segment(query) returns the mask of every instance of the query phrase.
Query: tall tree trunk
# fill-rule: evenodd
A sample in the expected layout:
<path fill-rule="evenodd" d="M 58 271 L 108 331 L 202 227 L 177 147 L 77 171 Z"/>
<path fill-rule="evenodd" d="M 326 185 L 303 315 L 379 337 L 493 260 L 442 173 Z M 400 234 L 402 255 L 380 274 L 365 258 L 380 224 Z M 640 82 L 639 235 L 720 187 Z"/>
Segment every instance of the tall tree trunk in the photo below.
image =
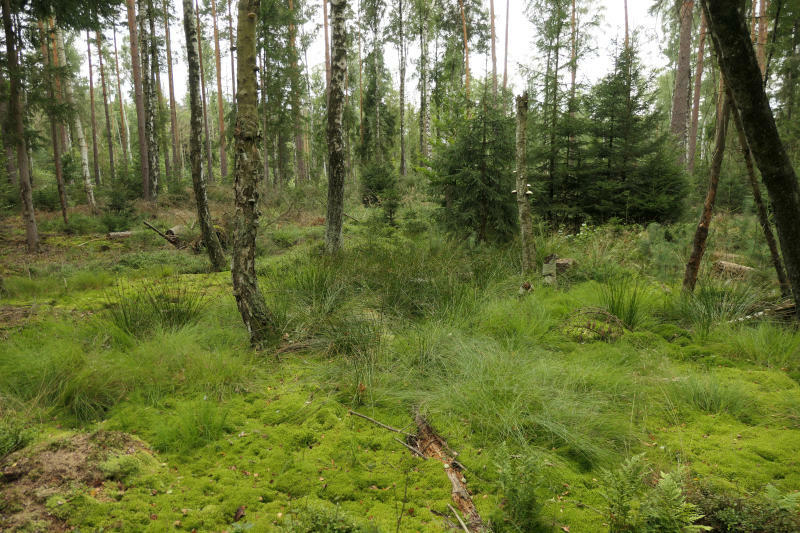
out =
<path fill-rule="evenodd" d="M 496 40 L 495 15 L 494 0 L 490 0 L 490 29 L 491 47 L 492 69 L 493 95 L 496 100 L 498 88 L 497 67 Z"/>
<path fill-rule="evenodd" d="M 59 121 L 55 113 L 51 111 L 50 116 L 51 135 L 53 146 L 53 153 L 55 173 L 62 216 L 65 225 L 68 224 L 67 203 L 63 173 L 62 158 L 62 144 L 63 140 L 59 134 Z M 58 101 L 56 94 L 56 80 L 54 69 L 56 68 L 53 60 L 55 57 L 55 50 L 51 50 L 50 45 L 43 22 L 39 19 L 38 24 L 41 37 L 41 50 L 44 68 L 49 72 L 47 73 L 49 97 L 52 105 L 56 105 Z"/>
<path fill-rule="evenodd" d="M 711 162 L 709 186 L 700 220 L 697 227 L 693 241 L 692 252 L 686 266 L 683 284 L 684 291 L 692 292 L 696 284 L 702 258 L 705 253 L 709 229 L 712 218 L 726 142 L 731 103 L 727 96 L 722 76 L 720 83 L 719 97 L 721 102 L 717 110 L 717 120 L 715 138 L 715 146 Z"/>
<path fill-rule="evenodd" d="M 267 307 L 259 288 L 255 268 L 256 237 L 260 213 L 258 203 L 259 199 L 258 184 L 261 167 L 259 147 L 259 127 L 257 103 L 256 60 L 256 23 L 260 0 L 240 0 L 238 10 L 237 53 L 237 76 L 238 80 L 237 107 L 237 121 L 235 131 L 234 191 L 236 208 L 233 244 L 232 277 L 234 295 L 241 315 L 253 345 L 258 345 L 277 336 L 276 324 L 272 314 Z"/>
<path fill-rule="evenodd" d="M 109 157 L 109 169 L 111 182 L 115 181 L 115 167 L 111 118 L 108 101 L 107 87 L 103 63 L 102 38 L 100 32 L 96 32 L 96 44 L 98 55 L 98 66 L 100 74 L 106 123 L 106 129 Z"/>
<path fill-rule="evenodd" d="M 113 36 L 114 54 L 117 91 L 120 115 L 120 132 L 123 154 L 127 165 L 131 164 L 131 155 L 129 129 L 121 89 L 121 79 L 119 67 L 116 33 L 116 28 L 113 26 Z"/>
<path fill-rule="evenodd" d="M 90 100 L 90 111 L 92 135 L 93 158 L 94 181 L 96 186 L 101 185 L 101 180 L 99 166 L 99 154 L 97 138 L 97 128 L 94 91 L 92 63 L 91 40 L 88 30 L 86 34 L 87 42 L 87 52 L 89 76 Z"/>
<path fill-rule="evenodd" d="M 343 132 L 343 114 L 344 86 L 347 73 L 347 39 L 345 21 L 346 0 L 331 0 L 332 12 L 332 47 L 331 80 L 327 118 L 327 132 L 329 171 L 325 245 L 326 253 L 333 254 L 338 252 L 342 245 L 342 232 L 344 185 L 346 174 Z"/>
<path fill-rule="evenodd" d="M 167 131 L 167 124 L 165 120 L 158 119 L 158 123 L 164 128 L 158 136 L 160 143 L 159 150 L 164 156 L 165 179 L 169 179 L 173 178 L 173 172 L 171 165 L 169 154 L 169 135 Z M 158 117 L 166 116 L 166 104 L 160 76 L 160 66 L 157 66 L 155 74 L 156 76 L 156 88 L 158 95 Z"/>
<path fill-rule="evenodd" d="M 694 82 L 693 101 L 690 132 L 688 142 L 689 142 L 688 153 L 688 169 L 689 173 L 694 173 L 696 154 L 699 117 L 699 112 L 704 64 L 706 29 L 705 15 L 701 15 L 701 23 L 698 48 L 696 69 Z"/>
<path fill-rule="evenodd" d="M 399 77 L 400 75 L 399 86 L 400 107 L 399 111 L 400 119 L 400 175 L 406 177 L 406 157 L 405 116 L 405 88 L 406 66 L 406 46 L 404 32 L 403 9 L 403 0 L 398 0 L 399 4 Z"/>
<path fill-rule="evenodd" d="M 532 221 L 527 184 L 527 158 L 526 154 L 527 140 L 526 134 L 527 126 L 529 103 L 528 93 L 526 92 L 516 98 L 516 116 L 517 120 L 516 141 L 516 195 L 521 236 L 522 256 L 522 269 L 523 275 L 531 274 L 535 267 L 535 247 L 533 239 Z"/>
<path fill-rule="evenodd" d="M 769 0 L 760 0 L 759 5 L 758 30 L 757 53 L 758 62 L 762 73 L 762 77 L 765 75 L 767 66 L 767 53 L 768 29 L 768 18 Z"/>
<path fill-rule="evenodd" d="M 624 0 L 624 14 L 625 36 L 625 47 L 627 50 L 630 46 L 629 29 L 628 4 L 627 0 Z"/>
<path fill-rule="evenodd" d="M 13 141 L 16 145 L 17 153 L 17 163 L 22 211 L 22 218 L 25 225 L 27 250 L 31 253 L 39 251 L 39 240 L 32 197 L 31 176 L 31 170 L 25 133 L 24 118 L 24 110 L 21 92 L 21 75 L 17 53 L 18 39 L 12 20 L 10 0 L 2 0 L 2 14 L 5 37 L 6 58 L 9 75 L 9 92 L 8 96 L 9 110 L 9 124 L 13 134 Z"/>
<path fill-rule="evenodd" d="M 359 56 L 358 60 L 359 68 L 359 123 L 360 141 L 362 145 L 364 144 L 365 134 L 364 126 L 363 97 L 363 73 L 362 50 L 362 30 L 359 28 Z M 328 87 L 328 89 L 328 95 L 330 92 Z"/>
<path fill-rule="evenodd" d="M 459 0 L 460 9 L 462 21 L 463 35 L 464 58 L 465 76 L 465 94 L 467 99 L 469 99 L 470 79 L 469 56 L 468 38 L 466 17 L 464 4 L 464 0 Z"/>
<path fill-rule="evenodd" d="M 220 171 L 221 179 L 223 179 L 228 175 L 227 162 L 224 110 L 222 93 L 221 70 L 221 63 L 218 26 L 217 25 L 216 0 L 211 0 L 212 15 L 213 23 L 213 31 L 215 47 L 215 59 L 217 86 L 217 101 L 219 128 L 220 150 Z"/>
<path fill-rule="evenodd" d="M 81 164 L 81 175 L 88 205 L 93 213 L 96 213 L 97 208 L 94 193 L 94 188 L 91 179 L 89 168 L 88 147 L 79 113 L 73 111 L 72 115 L 76 140 L 78 144 Z M 59 29 L 56 33 L 57 39 L 57 51 L 60 58 L 60 64 L 66 66 L 67 62 L 67 58 L 64 44 L 63 31 Z M 75 106 L 73 89 L 69 79 L 65 79 L 63 83 L 66 104 L 71 108 Z"/>
<path fill-rule="evenodd" d="M 325 45 L 325 62 L 326 84 L 326 94 L 328 94 L 330 89 L 331 79 L 330 37 L 329 34 L 328 0 L 322 0 L 323 6 L 323 21 Z"/>
<path fill-rule="evenodd" d="M 259 70 L 260 74 L 261 92 L 261 112 L 263 119 L 263 128 L 262 139 L 263 147 L 264 183 L 268 185 L 270 171 L 269 166 L 271 139 L 268 126 L 269 116 L 267 112 L 267 101 L 266 97 L 267 91 L 267 63 L 265 59 L 266 51 L 264 51 L 259 56 L 261 64 Z"/>
<path fill-rule="evenodd" d="M 133 79 L 137 117 L 137 125 L 142 183 L 142 197 L 147 200 L 151 199 L 149 168 L 149 162 L 148 145 L 146 141 L 146 115 L 143 93 L 141 59 L 135 7 L 135 0 L 126 0 L 129 33 L 130 39 L 131 64 Z"/>
<path fill-rule="evenodd" d="M 227 265 L 222 248 L 212 222 L 208 203 L 205 179 L 202 166 L 202 106 L 200 101 L 199 58 L 197 47 L 197 31 L 192 0 L 183 0 L 183 18 L 187 49 L 188 77 L 191 116 L 190 123 L 190 155 L 192 179 L 202 237 L 214 271 L 224 271 Z"/>
<path fill-rule="evenodd" d="M 8 84 L 0 72 L 0 124 L 7 176 L 9 184 L 15 186 L 19 186 L 19 176 L 16 164 L 16 160 L 15 147 L 12 141 L 12 132 L 8 121 L 9 113 L 9 107 Z"/>
<path fill-rule="evenodd" d="M 690 80 L 690 67 L 694 0 L 683 0 L 679 11 L 680 25 L 679 56 L 676 71 L 675 84 L 672 103 L 672 110 L 670 130 L 680 145 L 680 152 L 679 161 L 682 166 L 686 166 L 687 156 L 687 130 L 689 118 Z"/>
<path fill-rule="evenodd" d="M 195 1 L 197 31 L 198 39 L 198 48 L 200 68 L 201 90 L 203 113 L 205 141 L 207 170 L 209 183 L 215 183 L 213 171 L 213 158 L 211 144 L 211 138 L 207 105 L 206 92 L 206 82 L 203 59 L 202 38 L 202 27 L 199 12 L 199 2 Z"/>
<path fill-rule="evenodd" d="M 148 163 L 150 182 L 149 186 L 150 196 L 149 201 L 155 201 L 157 197 L 160 174 L 158 134 L 157 128 L 158 120 L 158 89 L 156 85 L 158 68 L 158 52 L 155 40 L 155 15 L 153 9 L 152 0 L 140 0 L 140 42 L 142 51 L 143 88 L 146 120 L 145 124 L 146 140 L 148 147 Z"/>
<path fill-rule="evenodd" d="M 229 47 L 231 66 L 231 98 L 235 109 L 236 86 L 235 51 L 235 36 L 232 22 L 231 7 L 233 0 L 226 0 L 227 4 L 227 16 L 229 31 Z"/>
<path fill-rule="evenodd" d="M 55 21 L 53 17 L 49 17 L 49 31 L 51 55 L 52 63 L 55 68 L 54 72 L 55 94 L 55 101 L 61 105 L 64 100 L 64 93 L 61 69 L 64 65 L 60 62 L 57 51 L 57 35 L 55 29 Z M 72 148 L 71 138 L 69 129 L 59 118 L 58 125 L 59 135 L 62 147 L 61 152 L 63 154 L 69 153 Z"/>
<path fill-rule="evenodd" d="M 504 67 L 503 88 L 504 92 L 507 88 L 508 74 L 508 52 L 509 30 L 510 8 L 510 0 L 507 0 L 506 11 L 505 43 L 504 46 Z"/>
<path fill-rule="evenodd" d="M 168 0 L 164 0 L 163 5 L 164 15 L 167 68 L 169 89 L 170 121 L 170 126 L 172 149 L 172 162 L 173 172 L 177 172 L 181 169 L 180 175 L 182 175 L 182 161 L 180 158 L 179 144 L 180 146 L 177 118 L 177 105 L 175 100 L 173 70 L 171 47 L 171 37 L 169 23 L 170 16 Z M 169 155 L 165 154 L 165 160 Z"/>
<path fill-rule="evenodd" d="M 752 157 L 738 110 L 733 106 L 732 113 L 744 159 L 759 221 L 767 243 L 771 258 L 781 290 L 781 294 L 785 297 L 791 297 L 791 289 L 771 226 L 768 213 L 763 200 Z"/>
<path fill-rule="evenodd" d="M 289 45 L 291 56 L 291 69 L 290 74 L 292 117 L 294 133 L 296 174 L 296 183 L 308 181 L 305 159 L 305 148 L 303 134 L 303 121 L 301 105 L 301 86 L 300 79 L 299 58 L 297 46 L 297 35 L 296 26 L 292 20 L 289 25 Z M 293 0 L 289 0 L 289 9 L 293 18 L 295 15 Z"/>
<path fill-rule="evenodd" d="M 420 153 L 423 160 L 429 157 L 428 149 L 427 124 L 428 102 L 428 70 L 427 66 L 428 56 L 428 43 L 427 32 L 428 10 L 427 4 L 424 0 L 419 3 L 421 7 L 419 32 L 420 48 L 420 57 L 419 61 L 420 79 L 419 83 L 420 97 L 419 120 L 419 131 Z"/>

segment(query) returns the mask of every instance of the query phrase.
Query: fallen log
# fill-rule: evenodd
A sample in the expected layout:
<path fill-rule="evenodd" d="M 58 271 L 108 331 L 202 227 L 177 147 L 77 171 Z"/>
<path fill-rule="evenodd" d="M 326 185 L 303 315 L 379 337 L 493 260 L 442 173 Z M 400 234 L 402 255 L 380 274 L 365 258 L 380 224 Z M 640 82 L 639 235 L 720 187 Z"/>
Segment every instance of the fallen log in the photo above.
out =
<path fill-rule="evenodd" d="M 164 239 L 178 249 L 181 249 L 185 246 L 182 242 L 178 237 L 174 236 L 167 235 L 145 220 L 143 222 L 145 226 L 154 231 Z"/>
<path fill-rule="evenodd" d="M 132 234 L 132 232 L 130 231 L 123 231 L 119 232 L 109 232 L 106 237 L 110 240 L 120 240 L 129 238 Z"/>
<path fill-rule="evenodd" d="M 732 279 L 743 279 L 747 277 L 756 270 L 756 269 L 735 263 L 720 260 L 713 263 L 713 267 L 712 267 L 714 275 L 721 277 L 726 277 Z"/>

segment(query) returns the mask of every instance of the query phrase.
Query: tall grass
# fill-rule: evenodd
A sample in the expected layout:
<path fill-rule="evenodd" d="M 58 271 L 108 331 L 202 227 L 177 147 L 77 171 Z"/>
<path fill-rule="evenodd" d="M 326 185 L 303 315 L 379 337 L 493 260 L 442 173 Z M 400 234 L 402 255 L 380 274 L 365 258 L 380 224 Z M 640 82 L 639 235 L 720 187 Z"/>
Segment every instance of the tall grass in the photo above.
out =
<path fill-rule="evenodd" d="M 173 331 L 197 321 L 206 307 L 206 296 L 202 289 L 182 284 L 178 279 L 167 279 L 148 285 L 142 285 L 135 287 L 118 285 L 115 290 L 106 295 L 108 306 L 107 317 L 110 322 L 120 329 L 136 337 L 142 338 L 159 328 L 169 331 Z"/>
<path fill-rule="evenodd" d="M 640 326 L 645 318 L 646 288 L 639 279 L 633 281 L 628 277 L 619 277 L 610 277 L 601 287 L 600 296 L 602 304 L 609 312 L 619 318 L 626 327 L 633 330 Z"/>
<path fill-rule="evenodd" d="M 735 283 L 709 282 L 700 286 L 692 293 L 681 292 L 668 303 L 669 312 L 691 325 L 698 339 L 703 340 L 707 339 L 713 327 L 730 323 L 764 307 L 764 298 L 758 290 L 746 285 Z"/>

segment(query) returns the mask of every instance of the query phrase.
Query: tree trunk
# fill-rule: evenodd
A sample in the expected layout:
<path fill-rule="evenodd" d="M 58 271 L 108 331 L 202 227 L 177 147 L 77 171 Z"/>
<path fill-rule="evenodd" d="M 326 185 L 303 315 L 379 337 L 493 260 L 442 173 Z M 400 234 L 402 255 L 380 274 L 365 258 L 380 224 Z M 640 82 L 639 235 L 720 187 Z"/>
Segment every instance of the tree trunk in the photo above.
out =
<path fill-rule="evenodd" d="M 163 1 L 166 51 L 169 90 L 170 108 L 170 125 L 172 148 L 172 162 L 173 172 L 177 173 L 179 168 L 181 169 L 180 175 L 182 175 L 182 162 L 180 155 L 179 147 L 180 143 L 178 134 L 177 111 L 177 107 L 175 99 L 172 57 L 171 50 L 171 40 L 169 24 L 169 4 L 167 0 Z M 165 159 L 168 157 L 165 153 Z"/>
<path fill-rule="evenodd" d="M 103 99 L 106 123 L 106 129 L 109 157 L 109 169 L 111 182 L 115 181 L 115 168 L 113 142 L 110 112 L 108 102 L 107 87 L 103 63 L 102 39 L 100 32 L 96 32 L 96 45 L 98 53 L 98 66 L 100 73 Z"/>
<path fill-rule="evenodd" d="M 32 197 L 31 177 L 24 123 L 24 111 L 21 93 L 21 76 L 17 52 L 18 37 L 13 26 L 10 0 L 2 0 L 2 14 L 5 38 L 7 68 L 9 73 L 9 123 L 13 133 L 13 139 L 17 149 L 17 166 L 19 173 L 19 181 L 22 212 L 22 218 L 25 224 L 27 250 L 31 253 L 39 251 L 39 242 L 38 231 L 35 219 Z"/>
<path fill-rule="evenodd" d="M 291 56 L 291 67 L 290 74 L 292 117 L 294 133 L 296 174 L 296 183 L 307 182 L 308 178 L 305 161 L 305 148 L 303 134 L 303 122 L 301 104 L 301 92 L 300 73 L 297 46 L 297 33 L 295 24 L 292 21 L 289 25 L 289 45 Z M 295 14 L 293 0 L 289 0 L 289 8 L 292 18 Z"/>
<path fill-rule="evenodd" d="M 0 72 L 0 124 L 7 176 L 8 181 L 11 186 L 19 186 L 19 175 L 17 169 L 16 162 L 15 147 L 12 141 L 12 132 L 7 118 L 9 117 L 9 105 L 8 86 L 6 81 Z"/>
<path fill-rule="evenodd" d="M 236 87 L 236 80 L 235 57 L 234 53 L 235 51 L 235 36 L 232 22 L 231 7 L 233 0 L 227 0 L 227 15 L 229 31 L 230 56 L 231 66 L 231 89 L 232 87 L 231 98 L 235 109 Z"/>
<path fill-rule="evenodd" d="M 94 188 L 91 179 L 89 168 L 88 147 L 83 128 L 80 116 L 77 112 L 72 112 L 75 136 L 79 149 L 81 164 L 81 174 L 87 201 L 92 213 L 96 213 L 97 209 L 94 193 Z M 57 43 L 57 51 L 61 64 L 66 66 L 67 62 L 67 57 L 65 51 L 63 33 L 60 29 L 56 31 Z M 73 89 L 69 79 L 65 79 L 63 84 L 66 104 L 71 108 L 75 106 Z"/>
<path fill-rule="evenodd" d="M 758 61 L 761 71 L 762 77 L 766 74 L 767 60 L 768 25 L 768 18 L 769 0 L 760 0 L 759 6 L 758 29 L 757 52 Z"/>
<path fill-rule="evenodd" d="M 495 17 L 494 0 L 490 0 L 490 28 L 491 48 L 493 95 L 496 100 L 498 90 L 497 67 L 496 40 Z"/>
<path fill-rule="evenodd" d="M 149 157 L 146 130 L 146 117 L 142 81 L 141 57 L 139 47 L 139 41 L 134 0 L 126 0 L 130 41 L 131 62 L 137 115 L 137 125 L 142 183 L 142 197 L 147 200 L 151 199 L 149 168 Z"/>
<path fill-rule="evenodd" d="M 63 67 L 59 59 L 57 51 L 57 35 L 55 29 L 55 22 L 53 17 L 49 17 L 49 28 L 50 46 L 52 63 L 55 68 L 53 76 L 55 87 L 55 102 L 62 104 L 64 100 L 63 84 L 61 67 Z M 61 153 L 65 154 L 70 152 L 72 148 L 71 139 L 69 128 L 64 125 L 63 121 L 59 118 L 58 123 L 58 131 L 61 143 Z"/>
<path fill-rule="evenodd" d="M 115 59 L 115 70 L 117 86 L 117 92 L 119 104 L 120 118 L 120 135 L 122 138 L 121 145 L 122 143 L 123 154 L 127 165 L 130 165 L 131 159 L 130 138 L 123 97 L 122 98 L 120 75 L 118 55 L 116 35 L 116 30 L 114 26 L 113 31 L 114 59 Z"/>
<path fill-rule="evenodd" d="M 259 288 L 255 268 L 256 237 L 260 213 L 258 203 L 259 199 L 258 182 L 261 169 L 259 146 L 259 128 L 257 102 L 256 61 L 256 24 L 260 0 L 240 0 L 238 10 L 237 51 L 237 65 L 238 90 L 237 97 L 237 117 L 235 133 L 234 187 L 236 208 L 233 244 L 232 279 L 235 299 L 252 344 L 257 345 L 276 337 L 277 333 L 274 317 L 267 307 Z"/>
<path fill-rule="evenodd" d="M 509 30 L 510 8 L 510 0 L 507 0 L 506 13 L 505 41 L 504 48 L 505 48 L 504 55 L 504 69 L 503 88 L 504 92 L 507 88 L 508 74 L 508 52 Z"/>
<path fill-rule="evenodd" d="M 742 11 L 731 7 L 731 3 L 740 8 L 735 2 L 711 2 L 703 0 L 708 25 L 715 45 L 720 66 L 732 93 L 735 105 L 740 114 L 749 147 L 758 166 L 770 197 L 789 281 L 796 301 L 800 295 L 800 226 L 796 222 L 800 216 L 800 187 L 795 173 L 779 135 L 762 82 L 762 77 L 753 46 L 749 38 Z"/>
<path fill-rule="evenodd" d="M 202 106 L 200 101 L 199 74 L 199 56 L 197 48 L 197 29 L 195 23 L 192 0 L 183 0 L 183 18 L 187 49 L 188 78 L 191 120 L 190 118 L 190 156 L 193 187 L 198 211 L 198 220 L 201 228 L 202 238 L 210 259 L 213 270 L 218 272 L 227 269 L 226 261 L 217 235 L 212 222 L 208 203 L 205 179 L 202 166 Z"/>
<path fill-rule="evenodd" d="M 328 0 L 322 0 L 323 6 L 323 21 L 325 45 L 325 62 L 326 84 L 326 94 L 329 94 L 331 81 L 331 66 L 330 47 L 331 43 L 329 33 Z"/>
<path fill-rule="evenodd" d="M 91 40 L 89 32 L 87 30 L 87 52 L 89 76 L 90 100 L 90 112 L 92 133 L 93 153 L 93 159 L 94 181 L 96 186 L 101 185 L 101 180 L 99 166 L 99 155 L 97 137 L 97 131 L 95 103 L 93 80 L 91 45 Z"/>
<path fill-rule="evenodd" d="M 145 109 L 145 131 L 148 154 L 149 183 L 150 201 L 155 201 L 157 197 L 160 178 L 159 151 L 157 125 L 158 94 L 156 83 L 158 68 L 158 52 L 155 40 L 155 17 L 152 5 L 152 0 L 140 0 L 140 40 L 142 59 L 143 83 L 143 90 Z"/>
<path fill-rule="evenodd" d="M 359 56 L 358 60 L 359 68 L 359 123 L 360 141 L 363 146 L 364 143 L 365 136 L 364 125 L 363 100 L 363 73 L 362 50 L 362 32 L 359 28 Z M 328 94 L 330 92 L 328 88 Z"/>
<path fill-rule="evenodd" d="M 465 95 L 468 100 L 469 98 L 470 79 L 469 56 L 468 37 L 464 0 L 459 0 L 460 9 L 462 21 L 463 35 L 464 56 L 465 78 Z"/>
<path fill-rule="evenodd" d="M 217 101 L 219 128 L 220 150 L 220 174 L 222 180 L 228 175 L 227 162 L 224 111 L 222 91 L 221 74 L 221 62 L 216 10 L 216 0 L 211 0 L 212 15 L 213 23 L 213 31 L 215 47 L 215 60 L 217 84 Z"/>
<path fill-rule="evenodd" d="M 757 215 L 769 249 L 771 258 L 779 283 L 782 296 L 791 297 L 791 290 L 775 238 L 773 234 L 767 210 L 763 200 L 752 157 L 746 138 L 740 116 L 737 109 L 733 107 L 732 114 L 748 175 L 748 179 L 752 189 L 754 202 L 757 211 Z"/>
<path fill-rule="evenodd" d="M 696 154 L 699 117 L 699 112 L 704 64 L 706 29 L 705 15 L 701 15 L 701 23 L 698 48 L 697 57 L 697 61 L 694 84 L 693 101 L 690 132 L 688 142 L 689 142 L 688 153 L 688 173 L 694 173 Z"/>
<path fill-rule="evenodd" d="M 261 90 L 261 100 L 263 123 L 262 144 L 263 142 L 263 156 L 264 174 L 263 178 L 265 184 L 269 183 L 269 160 L 271 152 L 270 149 L 270 138 L 268 126 L 269 116 L 266 110 L 267 108 L 266 92 L 267 82 L 267 64 L 265 58 L 266 52 L 264 51 L 260 56 L 261 65 L 259 70 L 260 74 Z"/>
<path fill-rule="evenodd" d="M 166 121 L 159 118 L 158 123 L 164 128 L 157 137 L 160 142 L 159 149 L 159 153 L 164 155 L 165 180 L 171 179 L 173 176 L 171 167 L 171 163 L 169 155 L 169 136 L 167 130 L 167 125 Z M 166 116 L 166 104 L 160 76 L 160 66 L 157 62 L 155 69 L 156 83 L 156 87 L 158 99 L 158 117 Z M 153 35 L 156 35 L 153 27 Z"/>
<path fill-rule="evenodd" d="M 201 90 L 203 114 L 205 139 L 206 157 L 208 180 L 209 183 L 214 183 L 213 164 L 213 158 L 211 146 L 211 141 L 206 94 L 206 82 L 204 69 L 202 43 L 201 34 L 202 36 L 202 26 L 200 21 L 199 6 L 197 0 L 195 2 L 197 31 L 198 39 L 198 49 L 200 68 Z"/>
<path fill-rule="evenodd" d="M 625 47 L 627 50 L 630 46 L 629 31 L 628 3 L 627 0 L 624 0 L 624 15 L 625 37 Z M 574 8 L 574 1 L 573 3 L 573 10 Z"/>
<path fill-rule="evenodd" d="M 427 67 L 428 55 L 428 42 L 427 33 L 428 11 L 426 2 L 422 1 L 421 6 L 419 34 L 420 44 L 420 57 L 419 61 L 420 77 L 419 86 L 420 94 L 419 127 L 420 154 L 423 161 L 429 157 L 428 149 L 427 124 L 428 102 L 428 71 Z"/>
<path fill-rule="evenodd" d="M 680 9 L 680 30 L 679 51 L 672 105 L 672 110 L 670 131 L 677 140 L 680 146 L 680 152 L 679 161 L 682 166 L 686 166 L 687 156 L 687 130 L 689 115 L 690 83 L 690 63 L 692 36 L 692 28 L 694 0 L 683 0 Z"/>
<path fill-rule="evenodd" d="M 342 245 L 342 231 L 345 172 L 345 157 L 343 139 L 343 92 L 347 70 L 347 39 L 345 21 L 346 0 L 331 0 L 332 12 L 332 47 L 331 80 L 329 96 L 327 131 L 329 172 L 325 246 L 327 254 L 333 254 L 339 251 Z"/>
<path fill-rule="evenodd" d="M 721 168 L 724 155 L 731 104 L 724 87 L 723 77 L 720 83 L 719 97 L 722 101 L 717 111 L 717 121 L 715 137 L 715 146 L 711 164 L 709 186 L 702 213 L 693 241 L 692 253 L 686 266 L 683 284 L 684 291 L 692 292 L 696 284 L 702 258 L 706 249 L 707 239 L 717 192 Z"/>
<path fill-rule="evenodd" d="M 405 153 L 406 149 L 405 126 L 405 100 L 406 48 L 404 33 L 403 8 L 403 0 L 398 0 L 399 4 L 399 59 L 400 63 L 399 68 L 399 73 L 400 77 L 399 84 L 400 110 L 399 108 L 400 128 L 400 175 L 406 177 L 406 157 Z"/>
<path fill-rule="evenodd" d="M 517 131 L 516 136 L 516 194 L 521 236 L 522 258 L 522 271 L 524 276 L 532 273 L 535 267 L 535 246 L 533 240 L 532 222 L 527 183 L 527 159 L 526 155 L 527 139 L 526 135 L 529 104 L 527 92 L 516 98 Z"/>

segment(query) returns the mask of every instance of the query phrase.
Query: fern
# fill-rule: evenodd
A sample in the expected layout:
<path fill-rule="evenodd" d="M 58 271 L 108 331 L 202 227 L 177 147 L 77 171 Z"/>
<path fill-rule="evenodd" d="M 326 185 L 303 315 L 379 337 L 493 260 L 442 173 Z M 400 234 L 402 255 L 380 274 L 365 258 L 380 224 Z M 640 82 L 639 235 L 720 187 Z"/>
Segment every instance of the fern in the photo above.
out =
<path fill-rule="evenodd" d="M 694 524 L 704 516 L 697 512 L 697 507 L 685 500 L 681 485 L 675 478 L 673 474 L 666 474 L 662 472 L 658 484 L 651 492 L 642 509 L 643 526 L 642 531 L 649 533 L 689 533 L 712 530 L 709 526 L 696 525 Z"/>
<path fill-rule="evenodd" d="M 643 488 L 642 482 L 647 472 L 647 467 L 641 454 L 627 459 L 618 469 L 601 471 L 601 479 L 603 483 L 601 493 L 606 503 L 607 517 L 610 533 L 620 533 L 636 531 L 636 520 L 638 497 Z"/>

